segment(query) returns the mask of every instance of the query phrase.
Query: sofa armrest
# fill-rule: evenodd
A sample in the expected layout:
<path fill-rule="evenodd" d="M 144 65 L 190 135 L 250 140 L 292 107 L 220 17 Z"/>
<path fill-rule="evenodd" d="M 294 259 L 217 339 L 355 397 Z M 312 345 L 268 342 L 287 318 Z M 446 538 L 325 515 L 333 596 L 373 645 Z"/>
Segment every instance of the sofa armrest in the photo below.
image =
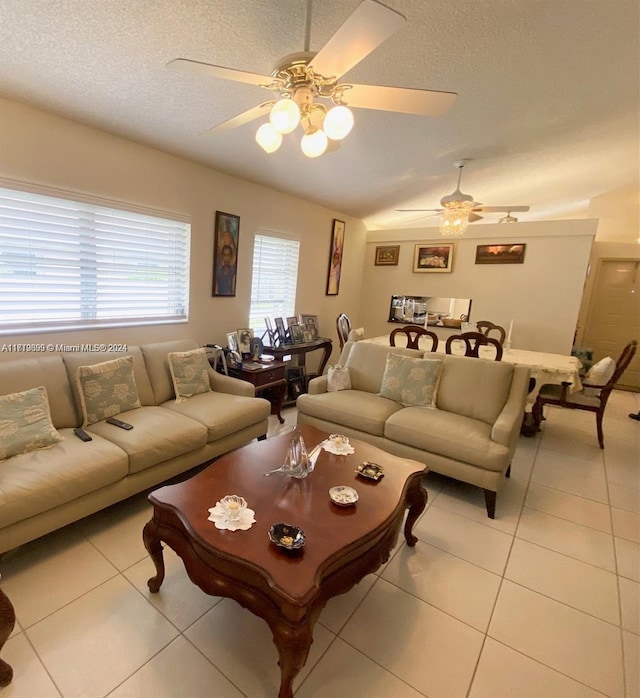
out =
<path fill-rule="evenodd" d="M 323 375 L 317 377 L 313 379 L 309 382 L 307 392 L 310 394 L 316 394 L 327 393 L 328 379 L 327 375 Z"/>
<path fill-rule="evenodd" d="M 515 445 L 518 437 L 525 407 L 529 384 L 530 368 L 515 365 L 510 392 L 504 407 L 493 426 L 491 433 L 491 440 L 507 446 Z"/>
<path fill-rule="evenodd" d="M 225 375 L 218 373 L 210 368 L 209 375 L 211 387 L 214 391 L 224 393 L 249 397 L 255 397 L 255 389 L 253 385 L 247 381 Z"/>

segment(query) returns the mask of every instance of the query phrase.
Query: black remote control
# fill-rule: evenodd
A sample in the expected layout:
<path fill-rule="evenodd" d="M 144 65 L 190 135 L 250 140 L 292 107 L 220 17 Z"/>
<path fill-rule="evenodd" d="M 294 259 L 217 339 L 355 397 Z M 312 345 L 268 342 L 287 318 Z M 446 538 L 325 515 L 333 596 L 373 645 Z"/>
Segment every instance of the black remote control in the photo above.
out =
<path fill-rule="evenodd" d="M 106 419 L 106 422 L 113 425 L 126 430 L 130 430 L 133 429 L 133 425 L 120 420 L 114 417 L 110 417 Z"/>
<path fill-rule="evenodd" d="M 82 428 L 78 427 L 73 429 L 74 433 L 78 438 L 84 442 L 87 442 L 92 441 L 92 437 Z"/>

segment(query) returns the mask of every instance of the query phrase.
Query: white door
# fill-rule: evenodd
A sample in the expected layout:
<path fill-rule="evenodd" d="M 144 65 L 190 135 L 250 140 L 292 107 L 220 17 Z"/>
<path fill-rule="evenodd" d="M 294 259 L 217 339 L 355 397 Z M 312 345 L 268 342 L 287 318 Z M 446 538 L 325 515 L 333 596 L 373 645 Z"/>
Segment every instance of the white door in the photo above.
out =
<path fill-rule="evenodd" d="M 633 339 L 640 340 L 640 260 L 628 259 L 621 260 L 611 259 L 601 259 L 598 267 L 584 335 L 584 345 L 594 350 L 594 361 L 607 356 L 617 359 L 625 345 Z M 635 357 L 617 385 L 640 391 L 640 357 L 637 352 Z"/>

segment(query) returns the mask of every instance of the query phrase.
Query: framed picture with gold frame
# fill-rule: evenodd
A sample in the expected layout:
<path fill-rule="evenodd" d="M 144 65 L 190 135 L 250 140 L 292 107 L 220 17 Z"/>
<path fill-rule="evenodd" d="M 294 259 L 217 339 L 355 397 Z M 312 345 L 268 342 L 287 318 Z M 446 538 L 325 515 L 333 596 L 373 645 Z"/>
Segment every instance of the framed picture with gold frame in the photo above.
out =
<path fill-rule="evenodd" d="M 375 249 L 375 260 L 374 262 L 375 266 L 393 266 L 398 265 L 400 245 L 391 245 L 389 246 L 377 246 Z"/>

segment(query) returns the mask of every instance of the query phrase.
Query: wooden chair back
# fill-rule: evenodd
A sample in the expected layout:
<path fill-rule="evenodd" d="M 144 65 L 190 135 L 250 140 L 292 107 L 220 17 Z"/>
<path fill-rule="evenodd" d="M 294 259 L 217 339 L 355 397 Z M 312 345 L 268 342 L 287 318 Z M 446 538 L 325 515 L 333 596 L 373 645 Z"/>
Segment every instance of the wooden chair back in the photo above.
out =
<path fill-rule="evenodd" d="M 390 346 L 395 347 L 395 337 L 400 334 L 405 335 L 407 339 L 407 348 L 414 349 L 419 349 L 419 338 L 425 336 L 431 339 L 432 345 L 429 351 L 435 352 L 437 350 L 438 342 L 438 336 L 433 332 L 428 330 L 421 326 L 415 325 L 408 325 L 393 330 L 390 335 Z"/>
<path fill-rule="evenodd" d="M 346 314 L 342 313 L 336 318 L 336 325 L 337 333 L 339 341 L 340 349 L 342 349 L 348 338 L 349 333 L 351 330 L 351 324 L 350 320 Z"/>
<path fill-rule="evenodd" d="M 448 354 L 453 354 L 452 350 L 453 342 L 457 340 L 462 340 L 465 344 L 465 356 L 479 358 L 479 347 L 488 345 L 494 347 L 496 351 L 495 360 L 498 361 L 502 360 L 503 348 L 499 341 L 495 338 L 486 336 L 480 332 L 466 332 L 458 335 L 452 335 L 446 340 L 445 351 Z"/>
<path fill-rule="evenodd" d="M 506 333 L 503 327 L 493 323 L 489 321 L 478 321 L 476 324 L 477 330 L 484 335 L 489 337 L 492 332 L 499 334 L 499 338 L 498 340 L 501 345 L 503 345 L 506 338 Z"/>

